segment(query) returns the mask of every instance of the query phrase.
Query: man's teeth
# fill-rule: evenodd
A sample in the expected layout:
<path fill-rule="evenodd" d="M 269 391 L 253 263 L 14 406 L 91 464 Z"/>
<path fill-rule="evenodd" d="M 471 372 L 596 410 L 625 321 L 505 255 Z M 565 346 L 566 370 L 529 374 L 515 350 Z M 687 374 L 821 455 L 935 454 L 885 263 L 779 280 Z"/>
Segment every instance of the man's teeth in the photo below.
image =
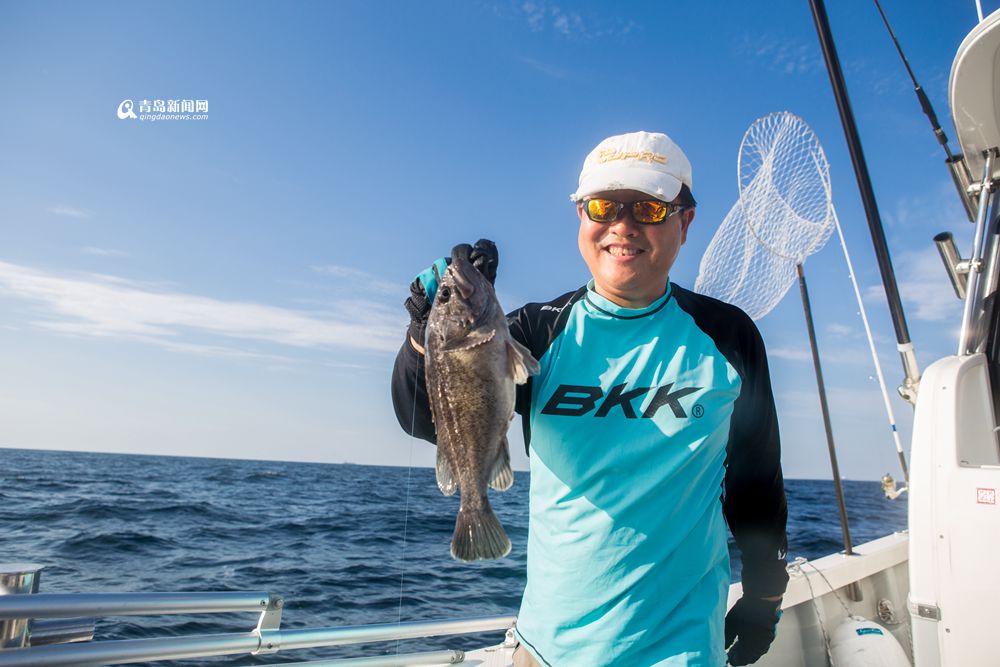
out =
<path fill-rule="evenodd" d="M 607 249 L 609 253 L 615 256 L 633 256 L 638 254 L 642 251 L 636 248 L 617 246 L 609 246 Z"/>

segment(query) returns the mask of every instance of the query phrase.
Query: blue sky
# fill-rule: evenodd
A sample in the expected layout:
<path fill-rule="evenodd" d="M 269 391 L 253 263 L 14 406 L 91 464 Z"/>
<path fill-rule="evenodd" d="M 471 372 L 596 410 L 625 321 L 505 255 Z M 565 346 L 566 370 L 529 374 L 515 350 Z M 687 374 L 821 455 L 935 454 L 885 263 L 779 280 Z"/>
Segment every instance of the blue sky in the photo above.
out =
<path fill-rule="evenodd" d="M 792 110 L 814 127 L 831 165 L 834 200 L 865 295 L 890 385 L 902 378 L 862 209 L 807 3 L 577 3 L 481 2 L 192 3 L 0 3 L 0 287 L 0 446 L 404 465 L 430 465 L 434 450 L 400 433 L 388 398 L 388 371 L 407 322 L 401 306 L 411 276 L 459 242 L 492 237 L 502 251 L 497 291 L 507 309 L 574 289 L 589 277 L 576 249 L 576 217 L 569 199 L 585 155 L 604 136 L 641 129 L 667 132 L 683 147 L 693 165 L 698 214 L 671 279 L 691 287 L 713 232 L 737 198 L 736 155 L 744 132 L 754 119 L 773 111 Z M 954 351 L 960 312 L 930 238 L 939 231 L 953 230 L 967 255 L 970 234 L 936 144 L 875 10 L 869 3 L 830 3 L 831 19 L 921 364 Z M 849 478 L 873 479 L 898 467 L 837 238 L 806 263 L 843 472 Z M 794 290 L 759 326 L 769 347 L 788 477 L 830 477 L 801 308 Z M 884 2 L 916 73 L 945 121 L 948 75 L 955 49 L 976 21 L 974 2 Z M 210 105 L 207 120 L 149 122 L 116 117 L 124 99 L 203 99 Z M 912 411 L 898 399 L 894 406 L 907 442 Z"/>

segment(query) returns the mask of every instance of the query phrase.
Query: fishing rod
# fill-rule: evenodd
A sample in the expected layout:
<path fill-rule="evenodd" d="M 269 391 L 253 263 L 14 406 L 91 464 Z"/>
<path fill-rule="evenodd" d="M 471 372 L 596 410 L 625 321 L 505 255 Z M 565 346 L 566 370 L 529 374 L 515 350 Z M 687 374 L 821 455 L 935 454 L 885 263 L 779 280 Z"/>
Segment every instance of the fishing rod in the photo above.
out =
<path fill-rule="evenodd" d="M 924 114 L 928 117 L 937 140 L 946 153 L 949 160 L 954 157 L 948 146 L 948 140 L 938 121 L 935 111 L 923 88 L 918 82 L 881 5 L 879 0 L 874 0 L 875 5 L 902 61 L 909 77 L 914 85 L 914 89 Z"/>
<path fill-rule="evenodd" d="M 810 0 L 810 5 L 847 142 L 858 184 L 897 340 L 897 348 L 901 356 L 905 377 L 899 389 L 900 395 L 911 403 L 915 403 L 920 377 L 919 367 L 910 337 L 886 240 L 872 186 L 838 56 L 830 28 L 823 0 Z"/>
<path fill-rule="evenodd" d="M 976 212 L 976 203 L 968 191 L 972 183 L 972 178 L 963 155 L 959 154 L 953 154 L 948 145 L 948 139 L 939 123 L 934 109 L 923 88 L 918 82 L 884 11 L 879 0 L 874 0 L 875 5 L 910 78 L 922 110 L 929 120 L 936 138 L 944 150 L 947 157 L 946 162 L 966 211 L 969 221 L 974 221 Z M 980 10 L 980 21 L 982 21 L 981 8 Z"/>

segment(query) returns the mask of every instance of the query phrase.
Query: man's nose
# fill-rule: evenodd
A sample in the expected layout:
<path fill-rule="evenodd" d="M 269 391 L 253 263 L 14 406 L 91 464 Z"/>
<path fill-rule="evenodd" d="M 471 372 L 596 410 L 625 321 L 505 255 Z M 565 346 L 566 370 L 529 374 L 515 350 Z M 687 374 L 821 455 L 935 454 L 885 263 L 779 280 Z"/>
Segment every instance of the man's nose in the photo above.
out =
<path fill-rule="evenodd" d="M 637 234 L 637 229 L 638 223 L 632 217 L 630 209 L 626 207 L 615 221 L 611 222 L 609 226 L 609 231 L 620 236 L 633 236 Z"/>

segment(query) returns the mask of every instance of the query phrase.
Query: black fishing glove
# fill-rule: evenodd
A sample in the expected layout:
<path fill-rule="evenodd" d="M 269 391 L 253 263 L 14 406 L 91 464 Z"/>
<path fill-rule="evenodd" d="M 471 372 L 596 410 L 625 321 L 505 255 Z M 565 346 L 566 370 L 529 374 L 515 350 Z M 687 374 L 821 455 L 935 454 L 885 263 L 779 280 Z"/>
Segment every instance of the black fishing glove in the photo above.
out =
<path fill-rule="evenodd" d="M 418 274 L 410 286 L 410 295 L 403 304 L 411 318 L 407 333 L 419 345 L 423 345 L 427 320 L 438 286 L 438 281 L 443 275 L 451 261 L 450 257 L 437 259 L 433 265 Z M 470 251 L 469 260 L 491 284 L 495 283 L 498 261 L 498 252 L 494 243 L 487 239 L 479 239 Z"/>
<path fill-rule="evenodd" d="M 781 615 L 781 601 L 772 601 L 754 597 L 741 597 L 727 614 L 725 620 L 725 645 L 728 649 L 729 664 L 736 666 L 753 664 L 767 652 L 776 635 L 776 626 Z"/>
<path fill-rule="evenodd" d="M 478 271 L 489 281 L 491 285 L 495 285 L 498 263 L 498 251 L 493 241 L 486 239 L 480 239 L 475 244 L 470 253 L 469 260 Z"/>

